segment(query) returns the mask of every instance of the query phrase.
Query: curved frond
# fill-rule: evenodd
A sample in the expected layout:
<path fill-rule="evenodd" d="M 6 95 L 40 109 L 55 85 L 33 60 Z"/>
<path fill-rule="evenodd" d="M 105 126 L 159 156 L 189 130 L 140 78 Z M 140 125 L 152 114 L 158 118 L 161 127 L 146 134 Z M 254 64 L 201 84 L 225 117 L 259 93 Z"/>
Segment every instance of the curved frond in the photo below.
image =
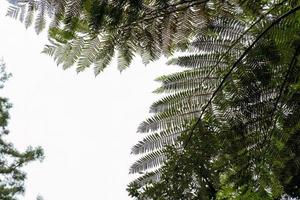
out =
<path fill-rule="evenodd" d="M 169 95 L 157 101 L 151 105 L 150 110 L 151 113 L 159 113 L 174 109 L 176 110 L 180 110 L 191 109 L 193 106 L 202 105 L 206 103 L 211 95 L 211 92 L 204 92 L 200 89 L 191 89 L 186 91 L 177 93 L 175 94 Z"/>
<path fill-rule="evenodd" d="M 156 169 L 156 170 L 149 172 L 148 172 L 141 176 L 136 179 L 129 184 L 130 186 L 130 184 L 134 184 L 134 183 L 143 186 L 141 185 L 146 185 L 144 184 L 151 182 L 149 183 L 158 182 L 160 179 L 161 173 L 161 169 Z"/>
<path fill-rule="evenodd" d="M 174 128 L 176 129 L 171 129 L 165 130 L 161 132 L 150 134 L 151 135 L 145 137 L 144 139 L 137 144 L 132 147 L 131 153 L 134 154 L 139 154 L 151 152 L 155 150 L 160 149 L 168 145 L 174 145 L 176 141 L 178 136 L 183 132 L 183 130 L 178 128 Z"/>
<path fill-rule="evenodd" d="M 130 173 L 136 173 L 144 171 L 148 169 L 156 167 L 163 163 L 166 159 L 166 156 L 165 156 L 163 151 L 162 150 L 158 150 L 150 153 L 144 156 L 135 162 L 130 168 Z"/>

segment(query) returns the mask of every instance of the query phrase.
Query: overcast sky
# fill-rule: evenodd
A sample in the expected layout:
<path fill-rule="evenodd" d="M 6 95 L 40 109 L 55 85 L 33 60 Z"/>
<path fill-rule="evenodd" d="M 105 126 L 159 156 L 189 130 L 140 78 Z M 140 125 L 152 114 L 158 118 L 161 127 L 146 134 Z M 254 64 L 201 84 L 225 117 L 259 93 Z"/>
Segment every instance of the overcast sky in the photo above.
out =
<path fill-rule="evenodd" d="M 37 36 L 32 29 L 26 30 L 23 24 L 4 16 L 6 11 L 5 2 L 0 1 L 0 57 L 4 57 L 7 67 L 7 71 L 12 73 L 13 77 L 7 83 L 0 95 L 9 97 L 13 107 L 10 112 L 11 116 L 9 127 L 11 132 L 9 138 L 19 149 L 25 149 L 28 145 L 44 147 L 46 158 L 43 163 L 32 163 L 26 167 L 28 178 L 26 182 L 26 193 L 22 200 L 34 200 L 39 193 L 47 200 L 125 200 L 129 198 L 125 189 L 132 177 L 128 173 L 129 166 L 135 159 L 130 153 L 130 148 L 137 142 L 140 137 L 135 131 L 139 123 L 147 117 L 150 104 L 159 97 L 151 92 L 160 85 L 152 80 L 160 75 L 167 74 L 175 69 L 164 65 L 165 59 L 151 64 L 145 67 L 139 59 L 135 60 L 130 68 L 120 74 L 117 70 L 115 62 L 95 79 L 91 69 L 77 75 L 74 68 L 64 71 L 53 62 L 52 58 L 40 53 L 46 41 L 46 33 Z"/>

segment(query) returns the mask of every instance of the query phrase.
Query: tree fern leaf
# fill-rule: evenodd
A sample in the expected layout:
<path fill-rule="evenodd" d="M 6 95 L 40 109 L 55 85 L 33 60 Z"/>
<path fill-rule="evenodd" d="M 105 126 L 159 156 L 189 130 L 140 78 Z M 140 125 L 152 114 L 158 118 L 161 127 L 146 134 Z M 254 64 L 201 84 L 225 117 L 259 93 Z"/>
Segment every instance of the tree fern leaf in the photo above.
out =
<path fill-rule="evenodd" d="M 161 49 L 157 43 L 159 41 L 155 40 L 153 33 L 152 35 L 151 32 L 146 29 L 143 29 L 142 32 L 144 32 L 142 36 L 141 38 L 140 36 L 140 40 L 142 40 L 141 45 L 141 56 L 144 64 L 148 64 L 151 61 L 158 59 L 161 53 Z M 152 26 L 151 28 L 153 28 Z"/>
<path fill-rule="evenodd" d="M 229 39 L 232 41 L 238 39 L 240 35 L 242 35 L 246 28 L 244 24 L 240 21 L 235 19 L 229 18 L 216 18 L 211 25 L 212 27 L 213 32 L 218 33 L 218 37 L 220 37 L 224 39 Z"/>
<path fill-rule="evenodd" d="M 176 21 L 177 23 L 177 18 L 175 15 L 171 14 L 169 15 L 164 17 L 161 21 L 162 24 L 163 22 L 163 28 L 161 32 L 162 44 L 162 50 L 165 56 L 167 57 L 171 55 L 173 51 L 172 45 L 175 34 L 177 30 Z"/>
<path fill-rule="evenodd" d="M 46 54 L 52 57 L 54 54 L 56 50 L 56 46 L 50 45 L 45 45 L 43 50 L 42 53 Z"/>
<path fill-rule="evenodd" d="M 46 24 L 45 13 L 45 4 L 44 0 L 42 0 L 41 2 L 40 0 L 39 11 L 36 18 L 35 23 L 35 27 L 34 25 L 36 33 L 38 34 L 44 29 Z"/>
<path fill-rule="evenodd" d="M 20 10 L 21 9 L 17 6 L 9 6 L 8 10 L 7 11 L 6 16 L 8 16 L 16 19 L 18 17 Z"/>
<path fill-rule="evenodd" d="M 28 6 L 26 15 L 24 23 L 25 23 L 25 27 L 27 28 L 31 26 L 33 22 L 34 14 L 34 9 L 35 11 L 33 3 L 29 3 Z"/>
<path fill-rule="evenodd" d="M 220 72 L 217 70 L 223 71 L 223 69 L 214 68 L 212 71 L 211 67 L 204 67 L 202 68 L 190 70 L 186 70 L 167 75 L 164 75 L 157 78 L 154 80 L 165 84 L 171 83 L 174 81 L 182 81 L 189 82 L 191 79 L 191 83 L 193 79 L 203 79 L 207 77 L 208 78 L 213 78 L 218 76 L 217 71 Z"/>
<path fill-rule="evenodd" d="M 196 34 L 197 30 L 199 30 L 203 28 L 196 25 L 197 22 L 196 21 L 195 24 L 191 23 L 198 20 L 195 20 L 195 18 L 201 18 L 201 14 L 200 17 L 198 14 L 196 17 L 195 12 L 194 12 L 190 9 L 187 10 L 182 12 L 181 11 L 178 15 L 177 24 L 176 23 L 177 28 L 177 32 L 175 33 L 176 43 L 181 51 L 184 51 L 189 48 L 187 47 L 189 46 L 192 39 Z"/>
<path fill-rule="evenodd" d="M 128 68 L 134 56 L 134 53 L 132 53 L 136 50 L 134 50 L 131 43 L 129 42 L 125 42 L 120 45 L 118 49 L 118 70 L 121 72 L 127 68 Z"/>
<path fill-rule="evenodd" d="M 110 63 L 114 55 L 115 49 L 115 42 L 116 42 L 115 38 L 111 37 L 107 37 L 109 38 L 105 38 L 103 42 L 102 40 L 102 47 L 97 56 L 95 64 L 94 71 L 95 76 L 96 76 L 106 68 Z"/>
<path fill-rule="evenodd" d="M 212 91 L 217 87 L 220 80 L 218 77 L 201 77 L 203 78 L 198 78 L 193 80 L 187 81 L 174 81 L 166 83 L 163 83 L 161 87 L 158 88 L 153 92 L 158 93 L 168 93 L 183 92 L 187 90 L 200 89 L 205 93 L 211 92 Z"/>
<path fill-rule="evenodd" d="M 212 93 L 211 92 L 207 93 L 203 93 L 203 91 L 201 90 L 195 89 L 193 90 L 189 90 L 182 92 L 177 93 L 170 95 L 167 96 L 156 102 L 152 104 L 150 108 L 150 112 L 154 113 L 158 113 L 167 111 L 172 109 L 181 110 L 188 109 L 192 107 L 193 105 L 196 106 L 205 104 L 208 100 Z"/>
<path fill-rule="evenodd" d="M 71 49 L 64 61 L 63 64 L 63 69 L 66 69 L 70 67 L 75 64 L 81 54 L 82 50 L 83 46 L 84 48 L 85 40 L 81 37 L 79 37 L 71 43 Z"/>
<path fill-rule="evenodd" d="M 176 128 L 174 129 L 168 129 L 158 133 L 155 133 L 145 137 L 144 139 L 134 146 L 132 148 L 131 153 L 134 154 L 139 154 L 151 152 L 155 150 L 160 149 L 168 145 L 174 145 L 177 139 L 177 137 L 184 131 L 181 129 Z"/>
<path fill-rule="evenodd" d="M 24 21 L 26 12 L 26 6 L 24 5 L 20 5 L 19 9 L 20 9 L 19 19 L 22 23 Z"/>
<path fill-rule="evenodd" d="M 80 15 L 80 11 L 82 3 L 82 0 L 67 0 L 65 3 L 65 18 L 67 22 L 68 25 L 68 23 L 72 18 L 77 17 Z"/>
<path fill-rule="evenodd" d="M 151 183 L 155 182 L 154 183 L 159 181 L 160 179 L 161 173 L 161 169 L 156 169 L 156 170 L 149 172 L 146 173 L 140 177 L 139 177 L 131 182 L 129 185 L 132 184 L 137 184 L 141 186 L 146 184 L 147 183 Z"/>
<path fill-rule="evenodd" d="M 63 63 L 68 56 L 71 50 L 72 49 L 71 44 L 64 44 L 66 45 L 57 46 L 53 56 L 55 61 L 56 61 L 57 65 L 59 65 Z"/>
<path fill-rule="evenodd" d="M 166 156 L 164 155 L 164 151 L 160 150 L 159 151 L 155 151 L 144 156 L 135 162 L 130 168 L 130 172 L 131 174 L 141 172 L 146 170 L 152 168 L 156 167 L 161 164 L 166 160 Z"/>
<path fill-rule="evenodd" d="M 226 66 L 225 61 L 222 61 L 218 63 L 218 61 L 220 57 L 221 56 L 217 55 L 211 54 L 213 55 L 207 54 L 194 54 L 196 55 L 181 56 L 183 57 L 176 58 L 169 60 L 167 64 L 170 65 L 178 65 L 182 67 L 192 68 L 209 67 L 215 66 L 217 63 L 219 67 L 223 67 Z"/>
<path fill-rule="evenodd" d="M 180 111 L 172 109 L 162 113 L 157 114 L 143 122 L 142 122 L 138 128 L 137 132 L 144 133 L 146 133 L 152 131 L 156 131 L 166 129 L 171 129 L 175 128 L 179 126 L 182 126 L 187 123 L 187 122 L 196 118 L 200 116 L 201 110 L 201 106 L 197 109 L 192 108 L 189 110 Z"/>
<path fill-rule="evenodd" d="M 94 60 L 97 58 L 97 54 L 101 47 L 100 47 L 101 45 L 100 36 L 98 36 L 92 39 L 88 40 L 87 40 L 82 52 L 82 53 L 78 61 L 78 66 L 80 67 L 76 68 L 81 70 L 79 71 L 81 71 L 89 67 L 93 64 Z"/>
<path fill-rule="evenodd" d="M 49 7 L 54 10 L 52 11 L 53 13 L 51 19 L 52 17 L 51 23 L 50 21 L 49 29 L 56 27 L 61 27 L 61 22 L 62 24 L 63 17 L 65 13 L 66 5 L 65 7 L 66 3 L 66 0 L 58 0 L 60 1 L 55 1 L 55 5 L 53 7 Z M 50 4 L 51 6 L 51 3 Z"/>
<path fill-rule="evenodd" d="M 220 39 L 214 38 L 203 38 L 203 37 L 191 42 L 191 46 L 190 50 L 193 51 L 203 52 L 210 53 L 224 53 L 233 43 L 233 41 L 229 40 Z M 235 49 L 236 51 L 236 48 Z"/>

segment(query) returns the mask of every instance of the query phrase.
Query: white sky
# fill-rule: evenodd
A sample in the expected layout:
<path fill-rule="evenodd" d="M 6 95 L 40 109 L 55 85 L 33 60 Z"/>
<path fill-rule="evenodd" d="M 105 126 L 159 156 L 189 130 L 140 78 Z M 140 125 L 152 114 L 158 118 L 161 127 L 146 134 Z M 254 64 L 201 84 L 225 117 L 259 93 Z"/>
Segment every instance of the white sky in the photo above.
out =
<path fill-rule="evenodd" d="M 5 2 L 1 0 L 0 5 L 0 57 L 3 57 L 7 65 L 7 71 L 14 75 L 0 94 L 9 97 L 14 106 L 10 111 L 11 117 L 9 128 L 11 132 L 9 138 L 20 150 L 29 145 L 44 147 L 46 158 L 43 163 L 31 163 L 26 169 L 28 176 L 26 193 L 22 200 L 34 200 L 39 193 L 47 200 L 125 200 L 129 198 L 125 189 L 132 177 L 128 173 L 129 166 L 135 161 L 134 156 L 130 155 L 130 149 L 139 139 L 136 129 L 140 122 L 148 116 L 149 105 L 159 97 L 151 92 L 160 85 L 152 80 L 160 75 L 165 74 L 175 70 L 164 65 L 166 60 L 161 60 L 144 67 L 138 58 L 129 69 L 120 74 L 117 70 L 115 65 L 111 66 L 95 79 L 91 69 L 77 75 L 74 68 L 64 71 L 53 62 L 52 58 L 40 53 L 46 41 L 46 33 L 37 36 L 32 29 L 26 30 L 23 24 L 4 16 L 6 11 Z"/>

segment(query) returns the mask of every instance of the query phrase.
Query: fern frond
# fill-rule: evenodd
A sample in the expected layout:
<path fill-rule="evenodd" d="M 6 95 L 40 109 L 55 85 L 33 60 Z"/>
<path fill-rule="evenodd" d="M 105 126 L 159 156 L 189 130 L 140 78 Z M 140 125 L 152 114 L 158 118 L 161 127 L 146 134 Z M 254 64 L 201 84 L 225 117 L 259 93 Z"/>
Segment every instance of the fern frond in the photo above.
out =
<path fill-rule="evenodd" d="M 71 43 L 71 49 L 67 56 L 68 57 L 64 59 L 63 65 L 63 69 L 66 69 L 70 67 L 75 64 L 77 60 L 81 54 L 82 50 L 84 46 L 85 42 L 83 38 L 79 37 Z"/>
<path fill-rule="evenodd" d="M 161 48 L 165 56 L 167 57 L 173 54 L 174 48 L 172 44 L 173 44 L 174 40 L 176 40 L 176 34 L 178 30 L 178 25 L 177 27 L 178 20 L 178 16 L 174 14 L 170 14 L 162 19 L 161 23 L 163 23 L 163 29 L 161 30 L 162 46 Z"/>
<path fill-rule="evenodd" d="M 46 22 L 46 18 L 45 20 L 46 16 L 45 14 L 46 10 L 46 2 L 47 4 L 46 0 L 41 0 L 39 6 L 38 11 L 39 11 L 36 18 L 35 22 L 35 26 L 34 27 L 37 34 L 38 34 L 45 28 Z"/>
<path fill-rule="evenodd" d="M 34 20 L 34 19 L 35 3 L 34 2 L 28 3 L 28 6 L 26 15 L 24 23 L 25 23 L 25 27 L 27 28 L 31 26 Z"/>
<path fill-rule="evenodd" d="M 179 110 L 192 109 L 190 108 L 195 107 L 199 105 L 202 105 L 207 102 L 212 93 L 210 92 L 205 93 L 200 89 L 193 89 L 173 94 L 165 97 L 160 100 L 157 101 L 151 105 L 150 110 L 151 113 L 158 113 L 165 112 L 172 109 Z"/>
<path fill-rule="evenodd" d="M 163 150 L 159 150 L 150 153 L 144 156 L 135 162 L 130 168 L 130 172 L 131 174 L 141 172 L 146 170 L 152 168 L 156 167 L 161 164 L 166 160 L 166 155 L 165 157 L 164 152 Z"/>
<path fill-rule="evenodd" d="M 181 129 L 175 128 L 173 129 L 168 129 L 161 132 L 155 133 L 145 137 L 144 139 L 134 146 L 132 148 L 131 153 L 134 154 L 139 154 L 151 152 L 158 149 L 162 149 L 164 147 L 168 145 L 174 145 L 177 140 L 177 137 L 184 131 Z"/>
<path fill-rule="evenodd" d="M 222 67 L 227 65 L 226 64 L 225 61 L 218 62 L 220 55 L 212 54 L 194 54 L 196 55 L 191 55 L 175 58 L 170 60 L 167 64 L 178 65 L 182 67 L 192 68 L 211 67 L 212 67 L 218 64 L 218 66 Z"/>
<path fill-rule="evenodd" d="M 18 15 L 19 15 L 20 9 L 18 6 L 9 6 L 8 10 L 7 11 L 6 16 L 7 16 L 17 19 Z"/>
<path fill-rule="evenodd" d="M 216 53 L 218 54 L 223 53 L 233 44 L 233 40 L 215 38 L 213 37 L 205 37 L 207 38 L 201 37 L 191 42 L 191 46 L 190 51 L 194 51 L 210 53 Z M 237 49 L 236 47 L 235 49 Z"/>
<path fill-rule="evenodd" d="M 139 185 L 142 186 L 146 184 L 147 183 L 154 183 L 159 181 L 160 179 L 162 170 L 160 169 L 156 169 L 156 170 L 149 172 L 148 172 L 143 175 L 132 181 L 129 185 L 134 183 Z"/>
<path fill-rule="evenodd" d="M 94 70 L 94 72 L 95 76 L 96 76 L 105 69 L 105 67 L 109 65 L 113 57 L 115 50 L 116 39 L 114 37 L 107 35 L 107 37 L 104 37 L 102 43 L 101 41 L 101 45 L 102 47 L 97 56 L 96 61 L 94 64 L 95 65 Z"/>
<path fill-rule="evenodd" d="M 65 20 L 67 21 L 67 25 L 69 23 L 72 18 L 77 17 L 81 14 L 80 11 L 81 13 L 82 0 L 66 0 L 64 8 L 65 10 Z"/>
<path fill-rule="evenodd" d="M 195 79 L 191 81 L 175 81 L 163 84 L 162 85 L 162 86 L 158 88 L 153 92 L 158 93 L 173 93 L 177 91 L 178 92 L 183 92 L 187 90 L 193 90 L 195 89 L 200 90 L 204 93 L 208 93 L 212 91 L 217 87 L 220 80 L 218 77 L 204 77 L 196 79 Z"/>
<path fill-rule="evenodd" d="M 66 0 L 56 0 L 54 5 L 51 7 L 50 8 L 51 16 L 51 21 L 48 29 L 55 28 L 61 27 L 61 26 L 63 19 L 64 14 L 66 9 Z"/>
<path fill-rule="evenodd" d="M 85 45 L 81 55 L 78 61 L 78 66 L 77 71 L 79 72 L 84 70 L 92 65 L 94 61 L 97 57 L 97 53 L 101 47 L 101 41 L 99 37 L 98 36 L 94 38 L 87 41 Z"/>
<path fill-rule="evenodd" d="M 63 45 L 56 47 L 56 49 L 53 56 L 55 61 L 56 61 L 57 65 L 59 65 L 63 63 L 69 54 L 72 48 L 73 47 L 69 44 L 65 44 L 67 45 Z"/>
<path fill-rule="evenodd" d="M 57 48 L 56 46 L 50 45 L 45 45 L 44 49 L 43 49 L 42 53 L 46 54 L 50 56 L 53 56 Z"/>
<path fill-rule="evenodd" d="M 22 5 L 18 8 L 20 8 L 19 20 L 23 23 L 25 18 L 26 10 L 26 6 L 24 5 Z"/>
<path fill-rule="evenodd" d="M 180 111 L 172 109 L 162 113 L 159 113 L 141 123 L 138 128 L 137 132 L 143 133 L 147 133 L 147 132 L 160 130 L 178 128 L 176 127 L 184 126 L 187 122 L 196 118 L 200 116 L 201 110 L 200 112 L 201 108 L 202 107 L 194 106 L 189 109 L 183 110 L 185 111 Z M 197 108 L 199 109 L 195 109 L 195 107 Z"/>
<path fill-rule="evenodd" d="M 118 70 L 121 72 L 127 68 L 129 67 L 131 62 L 134 57 L 134 54 L 135 50 L 130 42 L 126 42 L 121 44 L 118 50 Z"/>
<path fill-rule="evenodd" d="M 226 39 L 233 41 L 237 39 L 245 32 L 246 28 L 244 23 L 242 23 L 242 21 L 231 18 L 215 18 L 217 19 L 213 20 L 211 24 L 210 23 L 213 32 L 217 34 L 219 38 Z"/>

